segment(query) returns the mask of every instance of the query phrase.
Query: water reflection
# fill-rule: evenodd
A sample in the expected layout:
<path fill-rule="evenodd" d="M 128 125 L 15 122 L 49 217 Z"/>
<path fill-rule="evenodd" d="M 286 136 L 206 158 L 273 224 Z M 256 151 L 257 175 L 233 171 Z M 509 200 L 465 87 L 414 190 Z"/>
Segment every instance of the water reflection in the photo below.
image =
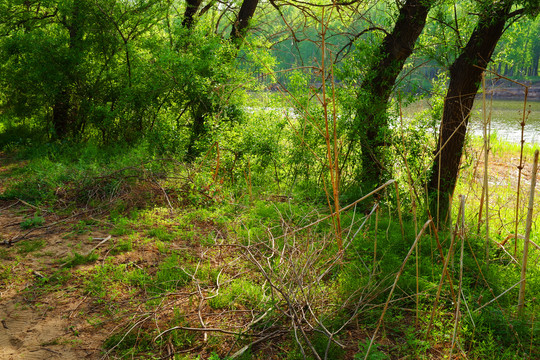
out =
<path fill-rule="evenodd" d="M 523 101 L 509 100 L 495 100 L 486 103 L 486 110 L 487 114 L 491 114 L 491 132 L 496 134 L 499 139 L 515 143 L 519 143 L 521 139 L 521 125 L 523 110 Z M 527 112 L 530 111 L 526 123 L 524 130 L 524 139 L 526 143 L 533 144 L 540 144 L 540 101 L 527 101 Z M 475 106 L 469 129 L 470 133 L 474 135 L 483 136 L 483 125 L 482 102 L 477 99 Z"/>

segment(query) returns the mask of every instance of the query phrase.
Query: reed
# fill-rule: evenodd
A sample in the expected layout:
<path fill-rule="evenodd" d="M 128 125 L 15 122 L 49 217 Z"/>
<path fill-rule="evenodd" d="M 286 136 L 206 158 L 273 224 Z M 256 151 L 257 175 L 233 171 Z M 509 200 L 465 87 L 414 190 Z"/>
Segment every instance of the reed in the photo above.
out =
<path fill-rule="evenodd" d="M 534 208 L 534 200 L 536 184 L 538 164 L 539 154 L 539 150 L 535 151 L 533 166 L 530 193 L 529 200 L 528 213 L 526 223 L 526 227 L 524 243 L 522 264 L 521 271 L 521 280 L 519 292 L 518 305 L 518 315 L 522 316 L 523 314 L 525 299 L 526 278 L 527 268 L 529 243 L 530 235 L 532 224 L 532 219 Z"/>

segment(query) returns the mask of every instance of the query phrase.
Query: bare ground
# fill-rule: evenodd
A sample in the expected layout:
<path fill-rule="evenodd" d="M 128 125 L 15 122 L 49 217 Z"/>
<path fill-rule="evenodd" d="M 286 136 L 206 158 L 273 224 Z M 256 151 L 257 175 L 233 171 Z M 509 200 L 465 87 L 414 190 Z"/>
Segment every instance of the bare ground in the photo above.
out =
<path fill-rule="evenodd" d="M 46 292 L 41 292 L 33 286 L 36 281 L 53 273 L 54 269 L 60 266 L 58 260 L 66 256 L 75 245 L 82 252 L 90 250 L 94 244 L 93 237 L 103 237 L 103 232 L 96 232 L 83 236 L 64 237 L 68 232 L 65 225 L 55 229 L 41 228 L 29 234 L 21 242 L 39 241 L 42 245 L 42 250 L 35 252 L 24 253 L 21 247 L 16 244 L 3 249 L 2 270 L 4 274 L 0 288 L 0 317 L 2 325 L 0 329 L 0 359 L 92 359 L 99 358 L 102 342 L 107 333 L 104 329 L 98 329 L 88 324 L 87 319 L 93 312 L 85 303 L 80 290 L 73 286 L 59 287 Z M 16 240 L 29 231 L 20 229 L 20 224 L 27 214 L 35 210 L 21 203 L 3 203 L 0 213 L 0 227 L 2 241 L 8 242 L 12 239 Z M 45 221 L 51 223 L 57 221 L 53 215 L 45 215 Z"/>

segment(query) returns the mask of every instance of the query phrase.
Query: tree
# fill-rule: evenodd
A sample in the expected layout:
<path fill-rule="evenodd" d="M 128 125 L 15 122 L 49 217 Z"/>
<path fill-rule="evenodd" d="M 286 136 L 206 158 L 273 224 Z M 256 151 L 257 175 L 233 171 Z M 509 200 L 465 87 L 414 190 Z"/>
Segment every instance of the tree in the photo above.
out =
<path fill-rule="evenodd" d="M 360 183 L 368 191 L 381 183 L 384 176 L 387 161 L 384 150 L 386 145 L 385 135 L 388 131 L 388 124 L 387 113 L 388 101 L 397 79 L 406 61 L 412 53 L 416 42 L 425 25 L 428 12 L 433 4 L 434 0 L 408 0 L 399 8 L 399 13 L 392 32 L 386 34 L 376 53 L 358 92 L 357 109 L 355 121 L 356 127 L 353 138 L 358 138 L 361 146 L 361 170 Z M 354 142 L 349 145 L 353 146 Z"/>
<path fill-rule="evenodd" d="M 194 100 L 191 105 L 193 121 L 191 128 L 191 132 L 187 149 L 185 160 L 191 161 L 199 155 L 200 151 L 197 147 L 197 142 L 207 135 L 206 122 L 206 118 L 210 116 L 214 112 L 212 108 L 213 106 L 212 101 L 204 96 L 204 94 L 200 94 L 198 100 Z M 230 40 L 239 50 L 241 42 L 247 31 L 249 23 L 254 14 L 258 4 L 258 0 L 243 0 L 243 1 L 235 21 L 232 25 Z M 201 4 L 200 0 L 189 0 L 184 17 L 183 24 L 187 29 L 191 30 L 193 22 L 193 15 Z"/>
<path fill-rule="evenodd" d="M 527 12 L 531 14 L 537 13 L 540 9 L 538 1 L 534 1 L 531 7 L 511 11 L 512 7 L 516 2 L 512 0 L 504 0 L 502 1 L 488 1 L 481 3 L 477 24 L 458 58 L 454 61 L 450 68 L 450 81 L 445 101 L 443 116 L 440 127 L 439 138 L 430 177 L 428 183 L 428 189 L 433 215 L 438 219 L 444 220 L 448 211 L 450 197 L 455 189 L 467 128 L 474 102 L 481 80 L 483 71 L 491 60 L 495 48 L 505 29 L 507 22 L 513 18 Z"/>
<path fill-rule="evenodd" d="M 182 21 L 182 26 L 188 29 L 192 29 L 194 25 L 195 21 L 195 16 L 202 2 L 202 0 L 187 0 L 186 3 L 186 8 L 184 13 L 184 17 Z"/>
<path fill-rule="evenodd" d="M 245 36 L 249 23 L 253 16 L 257 7 L 259 0 L 244 0 L 239 11 L 236 21 L 233 23 L 231 32 L 230 37 L 235 44 L 239 47 L 244 36 Z"/>

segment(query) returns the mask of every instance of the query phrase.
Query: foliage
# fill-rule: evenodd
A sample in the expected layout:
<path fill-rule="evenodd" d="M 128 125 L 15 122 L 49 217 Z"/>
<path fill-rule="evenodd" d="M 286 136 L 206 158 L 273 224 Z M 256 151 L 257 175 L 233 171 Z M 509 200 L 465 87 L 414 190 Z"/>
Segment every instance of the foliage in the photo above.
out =
<path fill-rule="evenodd" d="M 373 344 L 371 348 L 367 357 L 368 360 L 385 360 L 390 358 L 383 352 L 378 349 L 378 345 L 377 344 Z M 359 344 L 361 348 L 360 352 L 355 354 L 354 358 L 355 360 L 366 359 L 366 354 L 368 350 L 370 343 L 369 339 L 364 342 L 360 342 Z"/>
<path fill-rule="evenodd" d="M 97 251 L 82 253 L 80 244 L 41 274 L 28 265 L 34 257 L 43 265 L 49 243 L 40 236 L 0 250 L 0 282 L 4 291 L 24 287 L 37 298 L 59 291 L 81 297 L 79 313 L 94 310 L 89 326 L 119 323 L 104 345 L 111 357 L 163 358 L 186 351 L 186 358 L 217 358 L 244 348 L 243 358 L 273 356 L 292 359 L 364 357 L 387 301 L 389 306 L 368 359 L 427 358 L 436 350 L 447 356 L 456 313 L 456 293 L 463 301 L 456 333 L 462 349 L 470 358 L 535 358 L 539 325 L 534 301 L 540 294 L 540 273 L 535 263 L 527 271 L 527 307 L 523 318 L 513 315 L 520 271 L 502 249 L 484 260 L 485 238 L 479 235 L 486 227 L 480 215 L 479 140 L 473 138 L 460 169 L 463 177 L 456 194 L 468 194 L 464 242 L 462 289 L 459 285 L 459 247 L 450 248 L 452 229 L 426 229 L 407 263 L 403 262 L 428 215 L 425 200 L 426 170 L 432 162 L 448 84 L 448 68 L 459 55 L 474 27 L 473 17 L 490 1 L 436 2 L 412 56 L 406 62 L 389 99 L 372 96 L 378 79 L 370 69 L 385 56 L 379 50 L 405 2 L 322 4 L 272 1 L 259 4 L 250 34 L 241 42 L 227 38 L 242 2 L 206 2 L 193 26 L 182 26 L 184 3 L 165 1 L 64 0 L 60 1 L 16 0 L 0 3 L 0 168 L 2 211 L 30 202 L 36 214 L 6 225 L 5 245 L 14 238 L 10 232 L 35 233 L 54 215 L 69 221 L 66 243 L 97 232 L 113 236 Z M 532 16 L 531 2 L 518 2 L 515 9 L 526 3 L 528 17 L 510 24 L 495 54 L 497 71 L 522 81 L 538 79 L 538 20 Z M 353 203 L 373 187 L 360 176 L 367 167 L 365 140 L 374 123 L 384 171 L 397 181 L 397 194 L 392 185 L 340 212 L 343 231 L 335 231 L 331 203 Z M 490 241 L 501 243 L 515 223 L 513 177 L 503 186 L 490 184 Z M 519 148 L 491 136 L 491 155 L 504 157 L 496 164 L 514 163 Z M 525 146 L 525 158 L 531 158 L 534 146 Z M 343 249 L 336 246 L 336 237 L 342 237 Z M 517 216 L 524 217 L 523 198 Z M 523 111 L 521 101 L 511 111 Z M 445 258 L 451 259 L 444 274 Z M 392 299 L 388 292 L 396 284 Z"/>
<path fill-rule="evenodd" d="M 149 291 L 153 294 L 159 294 L 175 290 L 184 286 L 192 279 L 188 272 L 191 271 L 190 267 L 186 268 L 182 266 L 181 258 L 176 254 L 172 254 L 161 262 L 158 270 L 155 275 L 155 279 Z"/>
<path fill-rule="evenodd" d="M 265 306 L 263 302 L 265 298 L 263 290 L 261 287 L 247 280 L 239 279 L 235 279 L 230 283 L 214 297 L 209 300 L 209 306 L 215 309 L 229 308 L 234 309 L 244 308 L 261 309 Z"/>
<path fill-rule="evenodd" d="M 45 222 L 44 218 L 40 216 L 34 215 L 34 217 L 30 218 L 28 218 L 21 223 L 20 225 L 22 229 L 28 229 L 37 227 L 42 226 Z"/>

